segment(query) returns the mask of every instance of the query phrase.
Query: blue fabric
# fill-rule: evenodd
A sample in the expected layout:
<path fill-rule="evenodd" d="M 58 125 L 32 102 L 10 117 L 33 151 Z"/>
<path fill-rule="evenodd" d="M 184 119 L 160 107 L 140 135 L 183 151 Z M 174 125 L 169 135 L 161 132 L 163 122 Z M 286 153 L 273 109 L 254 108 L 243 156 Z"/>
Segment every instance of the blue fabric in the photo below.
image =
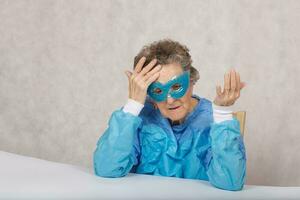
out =
<path fill-rule="evenodd" d="M 121 109 L 114 112 L 110 119 L 108 128 L 98 142 L 97 147 L 94 153 L 94 168 L 97 175 L 104 177 L 121 177 L 126 175 L 130 172 L 175 177 L 206 180 L 216 187 L 228 190 L 241 190 L 244 184 L 245 179 L 246 163 L 245 148 L 240 133 L 239 122 L 235 119 L 226 121 L 219 123 L 213 123 L 212 103 L 208 100 L 194 95 L 200 101 L 191 113 L 188 114 L 183 124 L 171 126 L 168 120 L 162 116 L 158 110 L 154 109 L 148 98 L 143 109 L 139 116 L 135 116 L 129 113 L 125 113 Z"/>
<path fill-rule="evenodd" d="M 190 75 L 189 71 L 186 71 L 177 77 L 175 77 L 169 81 L 164 84 L 163 84 L 159 82 L 155 82 L 150 85 L 147 90 L 148 95 L 155 101 L 157 102 L 161 102 L 166 100 L 169 95 L 173 98 L 178 99 L 184 96 L 189 87 L 190 78 L 189 80 Z M 179 88 L 175 89 L 173 88 L 174 86 Z M 155 91 L 158 90 L 159 92 Z"/>

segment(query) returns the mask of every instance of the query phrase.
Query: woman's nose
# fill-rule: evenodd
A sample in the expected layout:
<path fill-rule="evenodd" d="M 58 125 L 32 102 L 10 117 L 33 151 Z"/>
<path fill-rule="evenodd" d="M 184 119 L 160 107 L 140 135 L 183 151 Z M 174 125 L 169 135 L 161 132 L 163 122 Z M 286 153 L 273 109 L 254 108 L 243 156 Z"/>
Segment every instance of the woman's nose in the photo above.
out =
<path fill-rule="evenodd" d="M 168 104 L 172 104 L 174 102 L 174 98 L 173 98 L 170 96 L 167 97 L 167 102 Z"/>

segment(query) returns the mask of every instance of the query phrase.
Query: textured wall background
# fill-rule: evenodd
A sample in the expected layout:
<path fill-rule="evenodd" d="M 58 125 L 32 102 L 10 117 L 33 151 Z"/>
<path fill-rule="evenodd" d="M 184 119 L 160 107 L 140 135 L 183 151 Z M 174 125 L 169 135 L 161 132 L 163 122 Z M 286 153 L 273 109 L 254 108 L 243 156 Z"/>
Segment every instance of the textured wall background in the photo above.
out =
<path fill-rule="evenodd" d="M 248 171 L 247 184 L 300 186 L 300 128 L 298 123 L 300 111 L 299 103 L 300 47 L 300 0 L 249 0 L 177 1 L 173 0 L 155 1 L 115 1 L 105 0 L 99 1 L 51 0 L 11 1 L 0 0 L 0 150 L 18 153 L 54 161 L 92 167 L 92 156 L 97 140 L 106 127 L 110 114 L 125 103 L 127 98 L 127 80 L 123 71 L 132 67 L 134 56 L 143 45 L 154 40 L 170 37 L 183 43 L 190 47 L 195 66 L 200 70 L 201 78 L 194 91 L 201 96 L 213 99 L 215 94 L 215 84 L 223 82 L 223 73 L 233 66 L 239 71 L 243 80 L 248 84 L 236 105 L 236 109 L 247 110 L 247 117 L 245 138 L 248 160 Z"/>

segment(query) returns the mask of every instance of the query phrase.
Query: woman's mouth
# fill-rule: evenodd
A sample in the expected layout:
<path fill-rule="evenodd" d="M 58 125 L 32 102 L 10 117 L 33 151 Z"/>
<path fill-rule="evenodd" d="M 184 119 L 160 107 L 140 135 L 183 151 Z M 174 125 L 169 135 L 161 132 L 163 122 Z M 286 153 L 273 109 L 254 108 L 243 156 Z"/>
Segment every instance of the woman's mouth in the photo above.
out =
<path fill-rule="evenodd" d="M 175 106 L 177 107 L 167 108 L 170 110 L 175 110 L 179 108 L 181 106 Z"/>

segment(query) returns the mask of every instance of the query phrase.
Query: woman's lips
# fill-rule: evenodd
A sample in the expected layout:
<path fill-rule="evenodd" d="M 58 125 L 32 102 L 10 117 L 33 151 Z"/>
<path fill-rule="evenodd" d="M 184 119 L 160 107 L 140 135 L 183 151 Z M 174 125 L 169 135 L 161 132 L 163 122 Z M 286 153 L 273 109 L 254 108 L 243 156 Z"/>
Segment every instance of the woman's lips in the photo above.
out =
<path fill-rule="evenodd" d="M 178 107 L 169 108 L 169 110 L 174 110 L 179 108 L 181 106 L 176 106 Z"/>

